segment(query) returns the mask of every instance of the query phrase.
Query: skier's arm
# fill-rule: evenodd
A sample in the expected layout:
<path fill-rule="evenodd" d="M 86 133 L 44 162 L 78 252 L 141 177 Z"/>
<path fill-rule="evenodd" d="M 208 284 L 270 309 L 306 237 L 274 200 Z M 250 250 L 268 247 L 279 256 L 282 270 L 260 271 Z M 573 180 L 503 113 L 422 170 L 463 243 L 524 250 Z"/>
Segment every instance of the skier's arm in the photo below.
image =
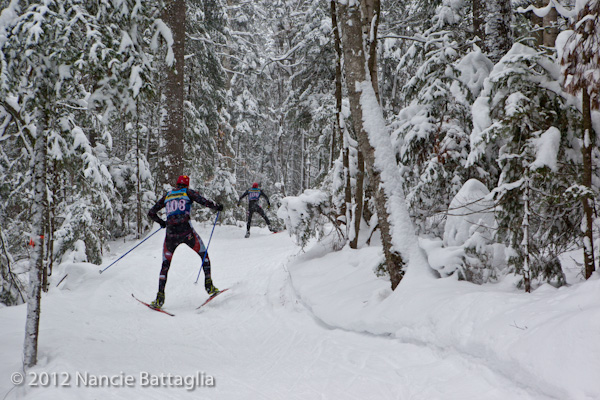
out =
<path fill-rule="evenodd" d="M 248 195 L 249 193 L 249 192 L 247 189 L 240 197 L 237 204 L 239 205 L 242 199 Z"/>
<path fill-rule="evenodd" d="M 193 201 L 198 203 L 202 205 L 218 211 L 222 211 L 223 209 L 222 205 L 207 199 L 202 196 L 197 192 L 193 190 L 189 189 L 188 188 L 187 193 L 189 198 Z"/>
<path fill-rule="evenodd" d="M 270 202 L 269 198 L 265 192 L 261 190 L 261 195 L 266 199 L 268 207 L 270 208 L 271 205 Z"/>
<path fill-rule="evenodd" d="M 162 228 L 166 227 L 166 223 L 163 219 L 158 216 L 158 211 L 165 207 L 165 196 L 164 196 L 149 210 L 148 215 L 151 219 L 159 224 Z"/>

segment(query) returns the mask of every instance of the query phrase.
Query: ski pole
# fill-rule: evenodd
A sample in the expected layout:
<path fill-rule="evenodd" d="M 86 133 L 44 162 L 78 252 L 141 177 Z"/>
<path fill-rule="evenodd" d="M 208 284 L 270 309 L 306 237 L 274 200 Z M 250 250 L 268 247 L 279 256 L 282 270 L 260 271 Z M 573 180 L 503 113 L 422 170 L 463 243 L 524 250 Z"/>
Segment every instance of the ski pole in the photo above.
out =
<path fill-rule="evenodd" d="M 209 240 L 205 250 L 200 269 L 198 273 L 197 280 L 196 278 L 195 284 L 199 283 L 198 282 L 199 277 L 204 265 L 205 259 L 208 253 L 208 248 L 210 244 L 215 227 L 220 213 L 220 211 L 218 211 L 214 222 Z"/>
<path fill-rule="evenodd" d="M 100 275 L 101 274 L 113 265 L 123 258 L 132 251 L 140 245 L 145 241 L 158 232 L 162 229 L 162 227 L 160 228 L 151 234 L 135 246 L 126 253 L 124 254 L 108 266 L 106 268 L 99 270 Z"/>

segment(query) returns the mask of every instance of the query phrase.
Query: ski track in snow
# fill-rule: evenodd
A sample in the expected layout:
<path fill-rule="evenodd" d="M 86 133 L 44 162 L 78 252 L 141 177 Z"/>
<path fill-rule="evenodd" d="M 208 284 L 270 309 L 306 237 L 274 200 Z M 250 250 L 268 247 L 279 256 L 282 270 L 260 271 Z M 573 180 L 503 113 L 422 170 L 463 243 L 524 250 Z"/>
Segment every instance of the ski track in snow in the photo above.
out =
<path fill-rule="evenodd" d="M 25 385 L 14 387 L 10 380 L 12 374 L 21 370 L 25 306 L 0 308 L 2 343 L 0 347 L 0 398 L 13 399 L 286 399 L 335 399 L 466 400 L 547 399 L 541 395 L 518 386 L 483 362 L 455 352 L 445 352 L 422 343 L 407 343 L 388 337 L 346 331 L 329 327 L 316 319 L 295 293 L 285 265 L 300 251 L 285 233 L 272 235 L 264 228 L 253 228 L 250 239 L 244 239 L 244 229 L 222 225 L 216 229 L 209 249 L 214 283 L 218 288 L 232 288 L 201 309 L 195 310 L 206 298 L 202 273 L 198 285 L 194 285 L 201 261 L 187 246 L 180 246 L 174 256 L 166 289 L 165 309 L 177 315 L 173 317 L 149 310 L 130 296 L 132 292 L 141 300 L 151 301 L 156 294 L 164 233 L 156 235 L 100 276 L 96 266 L 80 264 L 54 272 L 51 292 L 43 296 L 38 365 L 27 373 L 56 374 L 59 383 L 69 376 L 70 388 L 50 383 L 45 387 L 31 387 L 29 375 Z M 199 374 L 214 377 L 215 387 L 141 387 L 141 372 L 187 376 Z M 77 373 L 95 376 L 132 376 L 136 381 L 133 387 L 86 387 L 75 383 Z M 106 257 L 104 267 L 134 245 L 113 243 L 113 255 Z M 195 224 L 206 243 L 210 233 L 210 226 Z M 66 272 L 70 275 L 58 288 L 54 287 Z"/>

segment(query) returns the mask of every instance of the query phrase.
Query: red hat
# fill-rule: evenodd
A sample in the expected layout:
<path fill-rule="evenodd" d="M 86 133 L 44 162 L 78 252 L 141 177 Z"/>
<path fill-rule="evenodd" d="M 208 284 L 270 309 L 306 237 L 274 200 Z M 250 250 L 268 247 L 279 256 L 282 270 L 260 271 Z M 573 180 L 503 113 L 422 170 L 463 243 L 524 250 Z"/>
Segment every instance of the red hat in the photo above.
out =
<path fill-rule="evenodd" d="M 179 176 L 177 181 L 177 185 L 186 186 L 186 187 L 189 186 L 189 176 L 185 175 L 180 175 L 182 176 Z"/>
<path fill-rule="evenodd" d="M 259 184 L 258 186 L 258 183 L 254 182 L 252 185 L 252 188 L 258 188 Z"/>

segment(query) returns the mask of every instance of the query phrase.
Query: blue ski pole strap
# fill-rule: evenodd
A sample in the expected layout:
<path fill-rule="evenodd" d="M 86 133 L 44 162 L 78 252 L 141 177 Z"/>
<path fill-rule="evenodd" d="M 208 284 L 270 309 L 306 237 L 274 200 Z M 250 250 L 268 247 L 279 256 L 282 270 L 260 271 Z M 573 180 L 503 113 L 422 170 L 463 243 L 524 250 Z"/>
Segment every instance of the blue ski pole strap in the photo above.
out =
<path fill-rule="evenodd" d="M 207 246 L 206 247 L 203 257 L 201 266 L 200 267 L 195 284 L 199 283 L 198 282 L 201 271 L 202 271 L 205 260 L 208 253 L 208 250 L 216 224 L 219 217 L 220 211 L 218 211 L 212 229 Z"/>
<path fill-rule="evenodd" d="M 144 242 L 150 238 L 152 236 L 158 232 L 162 229 L 162 227 L 157 230 L 151 234 L 135 246 L 120 257 L 108 266 L 103 269 L 99 270 L 100 275 L 101 274 L 113 265 L 119 261 Z"/>

